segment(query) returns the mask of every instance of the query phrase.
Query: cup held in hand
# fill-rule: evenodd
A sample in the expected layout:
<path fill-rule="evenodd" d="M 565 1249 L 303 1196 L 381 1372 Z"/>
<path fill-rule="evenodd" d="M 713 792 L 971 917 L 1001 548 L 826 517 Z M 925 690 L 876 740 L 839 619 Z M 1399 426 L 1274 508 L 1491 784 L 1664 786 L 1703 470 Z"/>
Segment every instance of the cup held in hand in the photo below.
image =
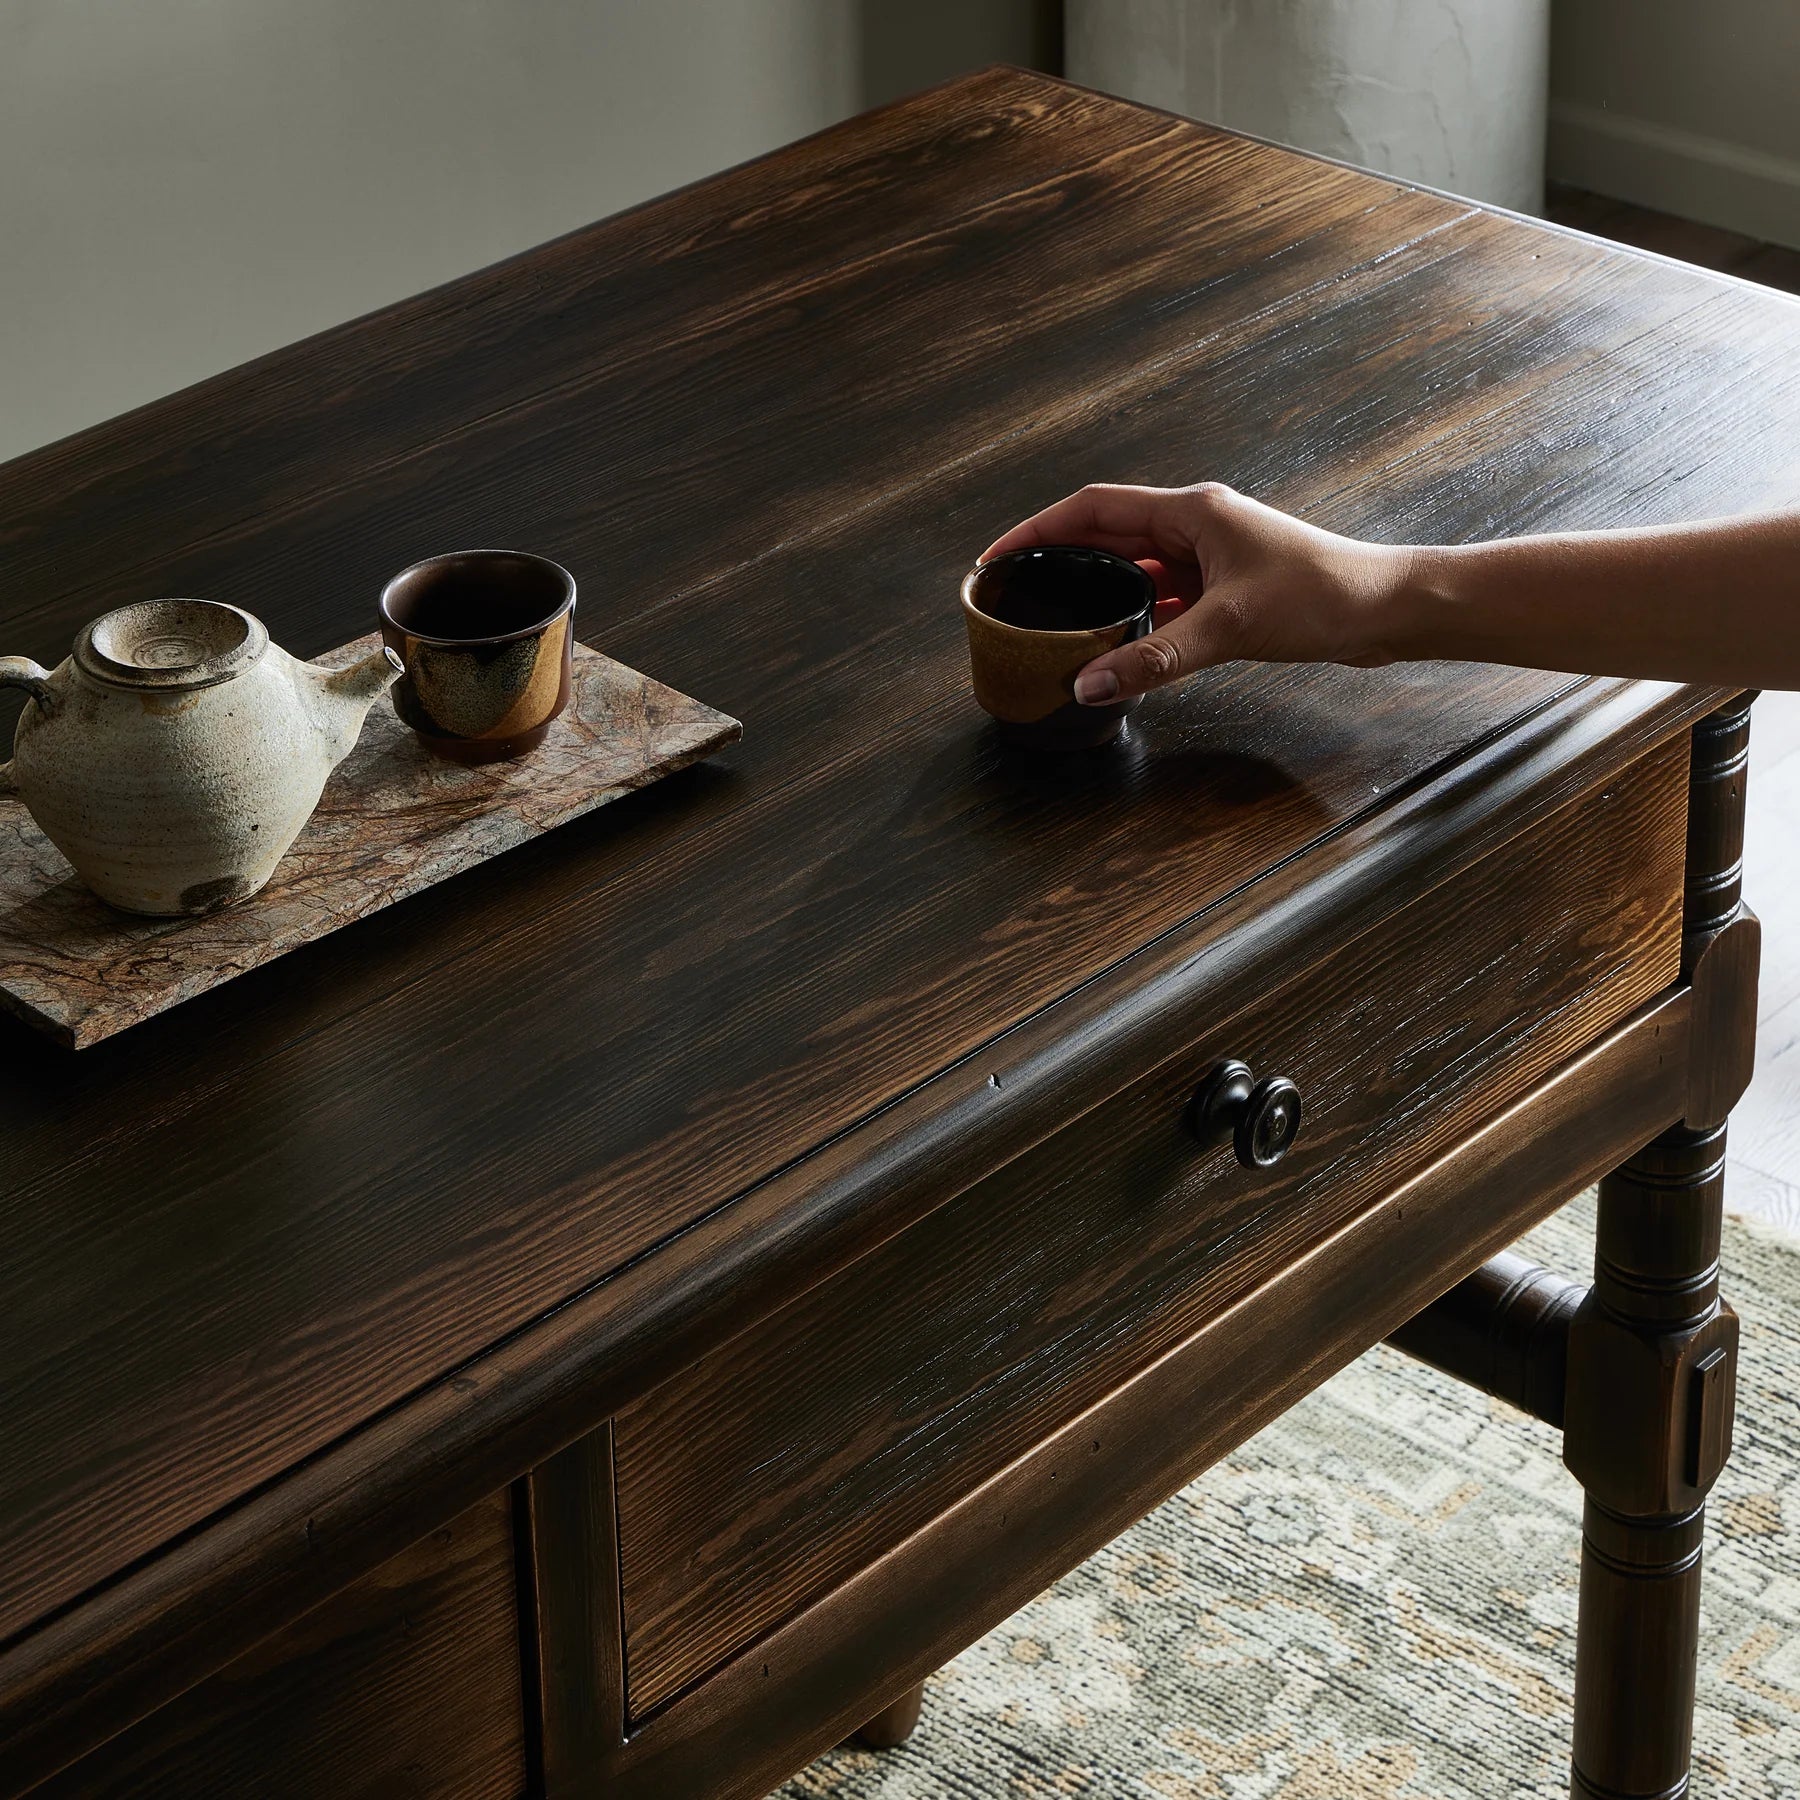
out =
<path fill-rule="evenodd" d="M 1135 562 L 1086 546 L 1037 546 L 1000 554 L 970 571 L 962 583 L 961 597 L 969 638 L 973 694 L 1007 741 L 1038 749 L 1084 748 L 1113 741 L 1137 698 L 1083 706 L 1074 699 L 1074 678 L 1090 660 L 1151 631 L 1156 594 L 1153 579 Z"/>

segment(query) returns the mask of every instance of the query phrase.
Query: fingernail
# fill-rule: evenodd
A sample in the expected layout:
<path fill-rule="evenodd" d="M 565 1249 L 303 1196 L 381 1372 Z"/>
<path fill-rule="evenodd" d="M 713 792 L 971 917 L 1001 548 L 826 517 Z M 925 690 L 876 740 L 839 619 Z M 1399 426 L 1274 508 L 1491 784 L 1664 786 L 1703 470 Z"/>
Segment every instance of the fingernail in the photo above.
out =
<path fill-rule="evenodd" d="M 1082 704 L 1102 704 L 1115 698 L 1120 690 L 1117 676 L 1109 670 L 1087 670 L 1077 676 L 1074 686 L 1075 699 Z"/>

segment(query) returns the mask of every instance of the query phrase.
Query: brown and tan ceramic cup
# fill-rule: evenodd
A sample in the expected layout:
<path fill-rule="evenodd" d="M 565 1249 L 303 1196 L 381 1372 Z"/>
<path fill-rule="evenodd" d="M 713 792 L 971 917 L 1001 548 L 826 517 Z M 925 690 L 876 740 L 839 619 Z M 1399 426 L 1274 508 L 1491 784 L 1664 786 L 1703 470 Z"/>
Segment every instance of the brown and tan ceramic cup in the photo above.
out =
<path fill-rule="evenodd" d="M 386 585 L 380 599 L 381 637 L 402 659 L 406 672 L 392 690 L 396 713 L 436 754 L 468 764 L 521 756 L 540 744 L 567 703 L 572 684 L 574 579 L 566 569 L 548 559 L 516 551 L 474 550 L 437 556 L 408 567 Z"/>
<path fill-rule="evenodd" d="M 970 571 L 962 583 L 961 598 L 968 631 L 974 696 L 1008 741 L 1038 749 L 1072 749 L 1104 744 L 1116 738 L 1137 699 L 1087 707 L 1073 700 L 1074 677 L 1092 658 L 1151 631 L 1156 594 L 1153 580 L 1138 564 L 1103 551 L 1081 546 L 1040 546 L 1000 554 Z"/>

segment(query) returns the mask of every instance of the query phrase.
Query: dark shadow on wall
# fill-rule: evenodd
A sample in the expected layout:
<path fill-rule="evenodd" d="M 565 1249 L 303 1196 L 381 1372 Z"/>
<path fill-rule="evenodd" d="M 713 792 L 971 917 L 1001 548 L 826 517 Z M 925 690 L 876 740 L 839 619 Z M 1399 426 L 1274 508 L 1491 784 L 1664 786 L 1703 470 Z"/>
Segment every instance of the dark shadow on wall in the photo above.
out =
<path fill-rule="evenodd" d="M 1008 62 L 1060 74 L 1063 64 L 1062 0 L 856 0 L 860 41 L 860 71 L 863 107 L 871 107 L 994 62 Z"/>

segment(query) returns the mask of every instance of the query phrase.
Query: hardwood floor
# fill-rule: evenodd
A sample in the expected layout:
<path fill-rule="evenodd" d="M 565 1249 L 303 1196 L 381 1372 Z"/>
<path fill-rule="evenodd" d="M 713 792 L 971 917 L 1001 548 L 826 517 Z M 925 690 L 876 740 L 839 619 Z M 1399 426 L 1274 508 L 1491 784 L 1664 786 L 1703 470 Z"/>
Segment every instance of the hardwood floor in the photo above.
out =
<path fill-rule="evenodd" d="M 1731 1118 L 1726 1204 L 1734 1210 L 1759 1214 L 1800 1232 L 1800 693 L 1767 692 L 1755 707 L 1746 827 L 1746 895 L 1764 923 L 1755 1079 Z M 1579 190 L 1552 186 L 1547 212 L 1556 222 L 1800 295 L 1800 250 L 1760 242 L 1746 236 Z"/>

